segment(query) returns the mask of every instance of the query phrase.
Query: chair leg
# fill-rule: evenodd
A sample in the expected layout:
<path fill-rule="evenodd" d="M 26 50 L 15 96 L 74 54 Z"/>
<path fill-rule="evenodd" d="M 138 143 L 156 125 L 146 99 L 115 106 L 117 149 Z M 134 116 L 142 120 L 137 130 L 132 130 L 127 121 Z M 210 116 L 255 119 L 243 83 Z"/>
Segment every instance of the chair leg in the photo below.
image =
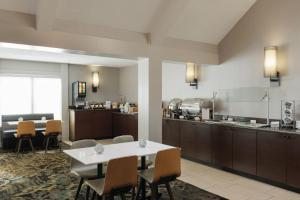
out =
<path fill-rule="evenodd" d="M 171 188 L 169 183 L 167 183 L 165 184 L 170 198 L 170 200 L 174 200 L 174 199 Z"/>
<path fill-rule="evenodd" d="M 45 153 L 47 153 L 49 142 L 50 137 L 48 135 L 47 137 L 45 151 Z"/>
<path fill-rule="evenodd" d="M 32 143 L 32 139 L 30 138 L 29 137 L 29 141 L 32 151 L 33 152 L 34 152 L 34 148 Z"/>
<path fill-rule="evenodd" d="M 90 199 L 89 198 L 90 188 L 91 187 L 87 186 L 86 195 L 86 200 Z"/>
<path fill-rule="evenodd" d="M 126 200 L 124 193 L 120 194 L 120 196 L 121 200 Z"/>
<path fill-rule="evenodd" d="M 17 153 L 17 157 L 19 154 L 20 149 L 22 142 L 22 138 L 19 138 L 18 140 Z"/>
<path fill-rule="evenodd" d="M 80 182 L 78 186 L 77 192 L 76 193 L 75 200 L 77 200 L 78 199 L 81 188 L 84 181 L 83 177 L 82 179 L 81 177 Z"/>
<path fill-rule="evenodd" d="M 133 187 L 132 190 L 132 200 L 136 199 L 135 198 L 135 187 Z"/>
<path fill-rule="evenodd" d="M 94 200 L 96 196 L 96 192 L 94 191 L 92 195 L 92 200 Z"/>
<path fill-rule="evenodd" d="M 141 187 L 139 183 L 136 195 L 135 200 L 138 200 L 139 198 L 140 193 L 141 191 Z"/>
<path fill-rule="evenodd" d="M 158 188 L 157 184 L 151 184 L 151 200 L 157 200 L 158 198 Z"/>

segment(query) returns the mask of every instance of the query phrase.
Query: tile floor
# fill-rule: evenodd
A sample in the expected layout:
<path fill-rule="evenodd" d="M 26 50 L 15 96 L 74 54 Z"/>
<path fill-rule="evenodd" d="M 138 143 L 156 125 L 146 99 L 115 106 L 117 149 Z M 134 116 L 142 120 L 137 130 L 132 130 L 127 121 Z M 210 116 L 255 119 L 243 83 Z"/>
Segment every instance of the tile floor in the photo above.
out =
<path fill-rule="evenodd" d="M 182 174 L 180 178 L 178 178 L 182 180 L 205 190 L 232 200 L 300 200 L 300 194 L 289 191 L 270 185 L 257 181 L 240 176 L 227 172 L 213 168 L 190 161 L 182 159 Z"/>
<path fill-rule="evenodd" d="M 300 200 L 300 194 L 296 193 L 254 180 L 250 179 L 237 175 L 217 169 L 200 164 L 188 160 L 182 159 L 182 174 L 179 179 L 185 182 L 189 183 L 212 193 L 222 196 L 231 200 Z M 112 139 L 98 141 L 99 143 L 106 144 L 112 143 Z"/>

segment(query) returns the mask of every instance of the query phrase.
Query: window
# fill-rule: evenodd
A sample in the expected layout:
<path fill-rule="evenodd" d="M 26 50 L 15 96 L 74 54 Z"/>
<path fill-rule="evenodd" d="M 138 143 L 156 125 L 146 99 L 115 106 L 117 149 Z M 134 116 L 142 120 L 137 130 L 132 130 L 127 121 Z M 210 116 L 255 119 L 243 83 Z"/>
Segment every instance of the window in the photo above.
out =
<path fill-rule="evenodd" d="M 54 113 L 55 119 L 61 119 L 61 79 L 57 78 L 46 78 L 24 77 L 0 76 L 0 89 L 1 93 L 0 98 L 0 115 L 13 114 L 19 114 L 42 113 Z"/>

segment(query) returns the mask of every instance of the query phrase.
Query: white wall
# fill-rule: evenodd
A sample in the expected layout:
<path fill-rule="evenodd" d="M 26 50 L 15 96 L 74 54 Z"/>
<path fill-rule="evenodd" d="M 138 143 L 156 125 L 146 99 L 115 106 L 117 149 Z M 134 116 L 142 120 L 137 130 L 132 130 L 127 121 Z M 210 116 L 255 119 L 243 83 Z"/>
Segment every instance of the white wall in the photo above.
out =
<path fill-rule="evenodd" d="M 120 68 L 104 67 L 87 66 L 77 65 L 69 65 L 69 104 L 72 105 L 72 82 L 77 81 L 83 81 L 87 82 L 87 96 L 86 100 L 90 102 L 103 102 L 107 100 L 114 101 L 120 101 Z M 98 71 L 100 78 L 100 86 L 96 92 L 92 92 L 92 71 Z"/>
<path fill-rule="evenodd" d="M 124 67 L 120 68 L 120 95 L 124 96 L 126 100 L 127 101 L 135 103 L 139 102 L 138 101 L 138 66 L 130 66 L 128 67 Z"/>

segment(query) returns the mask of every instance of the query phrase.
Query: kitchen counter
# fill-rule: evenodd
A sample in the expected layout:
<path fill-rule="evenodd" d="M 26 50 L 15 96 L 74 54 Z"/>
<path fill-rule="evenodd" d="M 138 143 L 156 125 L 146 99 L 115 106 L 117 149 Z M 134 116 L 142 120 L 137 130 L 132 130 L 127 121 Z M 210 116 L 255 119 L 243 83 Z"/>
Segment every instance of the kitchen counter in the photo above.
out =
<path fill-rule="evenodd" d="M 256 130 L 265 131 L 273 133 L 275 132 L 278 133 L 296 134 L 298 135 L 300 134 L 300 130 L 298 129 L 277 128 L 265 127 L 255 127 L 247 124 L 230 122 L 216 121 L 211 120 L 203 121 L 190 120 L 182 119 L 163 118 L 163 119 L 168 120 L 184 121 L 189 122 L 207 124 L 223 125 L 225 126 L 242 128 Z"/>

